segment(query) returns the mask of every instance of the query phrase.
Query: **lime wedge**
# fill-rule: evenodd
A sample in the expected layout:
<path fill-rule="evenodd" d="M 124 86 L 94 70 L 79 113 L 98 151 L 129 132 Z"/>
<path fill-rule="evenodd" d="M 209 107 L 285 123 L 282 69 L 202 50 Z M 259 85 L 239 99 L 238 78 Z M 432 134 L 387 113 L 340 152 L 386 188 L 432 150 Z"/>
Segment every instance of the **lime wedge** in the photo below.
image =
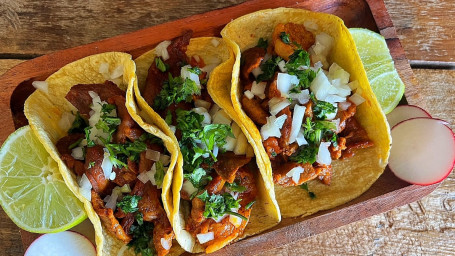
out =
<path fill-rule="evenodd" d="M 353 37 L 357 49 L 365 69 L 371 86 L 385 114 L 389 113 L 397 106 L 403 95 L 405 87 L 394 67 L 393 60 L 391 56 L 385 40 L 381 35 L 367 29 L 355 28 L 348 29 Z"/>
<path fill-rule="evenodd" d="M 64 231 L 82 222 L 86 217 L 83 205 L 73 194 L 65 184 L 59 171 L 57 163 L 53 160 L 33 133 L 29 126 L 26 126 L 17 130 L 9 136 L 0 149 L 0 203 L 3 209 L 16 225 L 25 230 L 36 233 L 47 233 Z"/>

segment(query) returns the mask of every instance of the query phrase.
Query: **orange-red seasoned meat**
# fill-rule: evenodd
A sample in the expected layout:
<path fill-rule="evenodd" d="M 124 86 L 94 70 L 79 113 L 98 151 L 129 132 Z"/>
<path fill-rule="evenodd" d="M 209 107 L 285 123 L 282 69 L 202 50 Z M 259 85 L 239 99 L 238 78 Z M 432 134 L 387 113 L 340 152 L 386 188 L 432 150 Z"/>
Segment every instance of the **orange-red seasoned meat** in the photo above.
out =
<path fill-rule="evenodd" d="M 305 182 L 313 179 L 318 176 L 318 172 L 314 169 L 312 165 L 308 163 L 301 164 L 294 162 L 288 162 L 273 166 L 273 177 L 274 183 L 283 186 L 295 186 L 300 185 Z M 300 176 L 299 183 L 295 183 L 292 178 L 285 175 L 294 168 L 299 166 L 304 168 L 304 172 Z"/>
<path fill-rule="evenodd" d="M 278 90 L 277 85 L 277 80 L 278 72 L 276 72 L 272 79 L 268 84 L 266 88 L 266 95 L 268 99 L 271 99 L 275 97 L 278 98 L 282 98 L 281 92 Z"/>
<path fill-rule="evenodd" d="M 346 101 L 350 103 L 350 104 L 348 108 L 345 110 L 341 110 L 339 107 L 335 119 L 340 119 L 339 127 L 339 131 L 337 132 L 341 132 L 345 129 L 346 123 L 346 121 L 355 115 L 356 111 L 356 105 L 348 100 Z"/>
<path fill-rule="evenodd" d="M 346 150 L 343 151 L 341 158 L 343 159 L 348 158 L 354 156 L 356 150 L 370 147 L 375 144 L 368 138 L 368 135 L 364 129 L 360 125 L 354 117 L 352 117 L 346 121 L 346 126 L 344 131 L 340 135 L 346 138 Z"/>
<path fill-rule="evenodd" d="M 249 99 L 243 94 L 241 99 L 242 107 L 246 114 L 258 125 L 264 125 L 268 122 L 266 118 L 270 115 L 261 107 L 261 102 L 255 99 L 256 98 L 250 99 Z"/>
<path fill-rule="evenodd" d="M 161 215 L 165 215 L 164 209 L 163 209 L 159 198 L 160 194 L 159 190 L 153 185 L 148 181 L 144 186 L 144 188 L 141 199 L 138 203 L 138 207 L 139 211 L 143 214 L 143 221 L 151 221 L 157 219 Z"/>
<path fill-rule="evenodd" d="M 128 159 L 128 163 L 127 167 L 118 168 L 114 167 L 113 170 L 116 174 L 115 179 L 112 181 L 119 186 L 122 186 L 126 184 L 130 184 L 132 182 L 137 178 L 138 170 L 138 166 L 135 162 Z"/>
<path fill-rule="evenodd" d="M 215 194 L 220 192 L 223 188 L 226 182 L 226 180 L 222 178 L 222 177 L 218 175 L 214 175 L 214 176 L 211 181 L 207 184 L 206 189 L 209 194 Z"/>
<path fill-rule="evenodd" d="M 116 84 L 110 81 L 107 81 L 103 84 L 79 84 L 72 87 L 65 97 L 71 104 L 79 110 L 80 114 L 86 118 L 88 118 L 91 110 L 92 100 L 91 96 L 89 94 L 89 90 L 97 93 L 102 101 L 107 101 L 107 99 L 117 95 L 124 96 L 125 92 L 120 89 Z"/>
<path fill-rule="evenodd" d="M 263 144 L 266 151 L 270 159 L 274 159 L 276 156 L 282 152 L 282 150 L 279 144 L 278 138 L 274 137 L 270 137 L 266 139 L 268 140 L 263 141 Z"/>
<path fill-rule="evenodd" d="M 318 177 L 322 182 L 322 183 L 326 185 L 330 185 L 331 179 L 332 170 L 331 165 L 321 165 L 317 164 L 315 167 L 316 172 L 318 173 Z"/>
<path fill-rule="evenodd" d="M 259 47 L 254 47 L 247 50 L 242 53 L 242 58 L 244 62 L 241 68 L 241 72 L 242 76 L 243 79 L 248 80 L 250 74 L 254 69 L 259 67 L 266 53 L 266 49 Z"/>
<path fill-rule="evenodd" d="M 163 256 L 168 254 L 170 250 L 163 248 L 163 243 L 167 243 L 169 247 L 172 245 L 172 241 L 175 237 L 175 235 L 172 228 L 166 215 L 161 215 L 155 222 L 154 220 L 153 241 L 158 256 Z"/>
<path fill-rule="evenodd" d="M 199 228 L 201 223 L 206 219 L 203 215 L 203 214 L 205 210 L 205 203 L 200 199 L 196 197 L 194 197 L 191 202 L 192 205 L 191 210 L 190 217 L 187 222 L 186 225 L 186 230 L 187 230 L 195 236 L 196 234 L 200 233 L 200 229 Z"/>
<path fill-rule="evenodd" d="M 339 159 L 341 157 L 342 153 L 342 151 L 346 149 L 346 139 L 343 137 L 339 137 L 337 141 L 337 147 L 334 147 L 332 143 L 329 148 L 329 149 L 331 156 L 332 159 L 335 160 Z"/>
<path fill-rule="evenodd" d="M 315 42 L 315 37 L 312 32 L 307 31 L 303 24 L 299 24 L 289 23 L 283 24 L 279 23 L 275 28 L 272 37 L 275 53 L 287 61 L 289 60 L 289 56 L 293 54 L 295 50 L 299 48 L 299 46 L 304 50 L 308 50 Z M 286 33 L 289 37 L 289 44 L 282 41 L 281 34 L 282 32 Z M 297 44 L 300 46 L 295 45 Z"/>
<path fill-rule="evenodd" d="M 230 183 L 232 183 L 235 177 L 237 170 L 241 167 L 247 164 L 251 159 L 251 157 L 247 157 L 244 155 L 236 155 L 232 152 L 230 151 L 218 155 L 217 157 L 217 161 L 213 166 L 217 173 L 219 175 L 225 180 Z"/>
<path fill-rule="evenodd" d="M 186 31 L 180 36 L 172 40 L 170 45 L 167 48 L 168 53 L 170 58 L 164 62 L 169 65 L 169 70 L 174 77 L 180 76 L 181 67 L 188 63 L 189 63 L 189 59 L 186 54 L 187 46 L 188 46 L 193 33 L 191 30 Z"/>
<path fill-rule="evenodd" d="M 283 115 L 286 115 L 287 117 L 280 131 L 281 132 L 281 136 L 279 139 L 279 144 L 281 148 L 286 148 L 289 144 L 289 139 L 292 127 L 292 114 L 290 110 L 289 106 L 279 112 L 276 116 L 279 117 Z"/>
<path fill-rule="evenodd" d="M 119 239 L 126 243 L 130 242 L 132 238 L 127 234 L 113 214 L 113 210 L 109 208 L 104 208 L 104 203 L 97 193 L 92 190 L 91 193 L 91 202 L 95 211 L 99 216 L 101 221 L 107 230 L 108 230 L 113 234 Z"/>
<path fill-rule="evenodd" d="M 86 148 L 86 161 L 85 161 L 87 168 L 86 175 L 89 180 L 91 184 L 93 189 L 96 193 L 105 194 L 109 184 L 109 179 L 104 176 L 104 172 L 101 166 L 103 161 L 104 156 L 104 152 L 103 147 L 99 145 L 94 145 L 96 146 Z M 88 168 L 90 164 L 91 168 Z"/>
<path fill-rule="evenodd" d="M 72 154 L 72 149 L 71 151 L 70 146 L 84 138 L 85 138 L 85 134 L 70 134 L 62 138 L 57 142 L 56 146 L 61 156 L 61 158 L 70 170 L 73 170 L 78 176 L 82 176 L 85 172 L 85 169 L 84 162 L 79 160 L 74 159 L 71 154 Z"/>
<path fill-rule="evenodd" d="M 152 63 L 152 64 L 149 68 L 148 73 L 145 84 L 142 94 L 147 103 L 151 106 L 153 106 L 154 101 L 156 97 L 160 92 L 162 89 L 164 81 L 168 80 L 168 74 L 169 73 L 160 71 L 155 64 L 156 63 Z"/>
<path fill-rule="evenodd" d="M 117 108 L 117 116 L 122 120 L 118 128 L 113 137 L 114 138 L 114 142 L 124 144 L 127 138 L 134 142 L 137 139 L 142 135 L 143 131 L 135 122 L 129 114 L 125 104 L 126 98 L 122 95 L 118 95 L 112 97 L 108 99 L 108 104 L 115 104 Z"/>

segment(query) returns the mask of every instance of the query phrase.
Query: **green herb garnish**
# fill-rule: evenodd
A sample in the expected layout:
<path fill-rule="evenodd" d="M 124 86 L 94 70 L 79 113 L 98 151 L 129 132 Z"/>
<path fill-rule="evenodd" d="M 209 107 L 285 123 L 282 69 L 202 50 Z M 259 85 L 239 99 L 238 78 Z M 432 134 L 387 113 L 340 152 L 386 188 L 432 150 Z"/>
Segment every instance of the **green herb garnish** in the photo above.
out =
<path fill-rule="evenodd" d="M 117 207 L 121 208 L 124 213 L 133 213 L 137 211 L 138 211 L 138 203 L 141 199 L 141 197 L 136 195 L 130 196 L 132 195 L 128 195 L 124 197 L 123 198 L 120 202 L 117 203 Z"/>
<path fill-rule="evenodd" d="M 68 134 L 79 133 L 84 133 L 84 129 L 88 126 L 88 122 L 81 116 L 79 112 L 77 112 L 74 120 L 71 127 L 68 131 Z"/>
<path fill-rule="evenodd" d="M 332 114 L 336 112 L 336 107 L 332 104 L 328 102 L 317 100 L 314 103 L 313 109 L 314 117 L 319 120 L 325 120 L 327 117 L 327 115 Z"/>
<path fill-rule="evenodd" d="M 261 37 L 258 41 L 257 47 L 263 48 L 266 49 L 268 48 L 268 41 L 266 39 L 262 38 Z"/>
<path fill-rule="evenodd" d="M 154 226 L 152 222 L 143 222 L 143 225 L 132 225 L 130 229 L 130 233 L 132 236 L 132 240 L 128 243 L 128 247 L 133 247 L 136 254 L 140 254 L 143 256 L 152 256 L 156 255 L 155 247 L 154 249 L 153 244 L 154 243 L 150 243 L 153 237 L 153 232 Z"/>
<path fill-rule="evenodd" d="M 290 35 L 285 32 L 281 32 L 280 35 L 280 37 L 283 42 L 283 43 L 288 44 L 290 44 Z"/>
<path fill-rule="evenodd" d="M 299 163 L 306 163 L 313 164 L 316 160 L 317 155 L 318 151 L 318 147 L 315 145 L 302 145 L 304 146 L 300 146 L 297 152 L 293 154 L 290 158 L 291 161 Z"/>
<path fill-rule="evenodd" d="M 231 183 L 225 183 L 226 186 L 230 191 L 235 192 L 241 192 L 239 193 L 246 191 L 246 187 L 242 186 L 239 184 L 235 182 Z"/>
<path fill-rule="evenodd" d="M 205 218 L 212 218 L 216 219 L 223 216 L 225 214 L 232 214 L 232 209 L 238 209 L 240 206 L 239 201 L 240 203 L 241 199 L 235 200 L 231 194 L 227 193 L 220 195 L 216 194 L 208 195 L 207 189 L 204 192 L 196 197 L 205 202 L 205 210 L 203 214 Z M 244 216 L 241 217 L 245 218 Z"/>
<path fill-rule="evenodd" d="M 94 167 L 95 163 L 95 161 L 91 161 L 93 162 L 89 162 L 88 167 L 88 169 L 92 169 L 90 168 Z"/>
<path fill-rule="evenodd" d="M 163 62 L 160 57 L 156 57 L 155 60 L 156 67 L 162 72 L 166 72 L 169 67 L 168 66 L 168 65 Z"/>
<path fill-rule="evenodd" d="M 260 67 L 263 73 L 257 76 L 256 80 L 257 82 L 270 80 L 273 77 L 278 66 L 278 64 L 282 59 L 281 57 L 277 56 L 273 57 L 271 57 L 271 58 L 261 64 Z"/>
<path fill-rule="evenodd" d="M 245 206 L 245 210 L 246 208 L 247 210 L 251 208 L 256 201 L 254 200 L 252 201 Z"/>
<path fill-rule="evenodd" d="M 312 192 L 309 190 L 308 185 L 307 183 L 302 183 L 304 184 L 300 185 L 301 188 L 307 191 L 311 199 L 317 198 L 316 197 L 316 195 Z"/>
<path fill-rule="evenodd" d="M 183 101 L 190 102 L 193 94 L 200 95 L 200 89 L 193 80 L 187 78 L 183 79 L 182 77 L 174 77 L 169 73 L 168 80 L 164 82 L 163 88 L 154 100 L 153 109 L 158 110 L 162 110 L 166 109 L 169 105 L 178 103 Z"/>

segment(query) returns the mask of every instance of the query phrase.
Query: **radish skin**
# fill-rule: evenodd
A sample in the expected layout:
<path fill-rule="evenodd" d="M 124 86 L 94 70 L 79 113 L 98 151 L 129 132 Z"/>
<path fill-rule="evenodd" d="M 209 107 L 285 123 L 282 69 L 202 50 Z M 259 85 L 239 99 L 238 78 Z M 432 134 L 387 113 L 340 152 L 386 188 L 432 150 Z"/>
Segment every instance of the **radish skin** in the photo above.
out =
<path fill-rule="evenodd" d="M 392 128 L 397 124 L 402 121 L 404 121 L 412 118 L 421 117 L 426 117 L 431 118 L 431 116 L 428 112 L 421 108 L 417 106 L 411 105 L 401 105 L 396 107 L 393 111 L 386 115 L 389 126 Z"/>

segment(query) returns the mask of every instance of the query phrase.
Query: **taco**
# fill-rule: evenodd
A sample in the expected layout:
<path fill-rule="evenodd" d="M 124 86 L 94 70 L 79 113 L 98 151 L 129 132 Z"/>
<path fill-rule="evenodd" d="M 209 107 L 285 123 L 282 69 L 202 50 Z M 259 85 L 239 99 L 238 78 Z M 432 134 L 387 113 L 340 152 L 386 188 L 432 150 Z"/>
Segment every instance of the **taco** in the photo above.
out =
<path fill-rule="evenodd" d="M 279 8 L 259 11 L 238 18 L 226 25 L 221 34 L 234 50 L 236 59 L 232 75 L 232 91 L 224 97 L 230 97 L 241 122 L 255 142 L 257 157 L 262 159 L 267 172 L 274 179 L 276 197 L 283 217 L 304 216 L 348 202 L 368 189 L 382 173 L 386 166 L 389 154 L 391 139 L 386 119 L 370 87 L 362 64 L 351 36 L 341 19 L 332 15 L 297 9 Z"/>
<path fill-rule="evenodd" d="M 52 157 L 56 160 L 66 184 L 83 203 L 88 216 L 94 226 L 97 249 L 97 255 L 135 255 L 140 252 L 144 255 L 166 255 L 171 251 L 178 251 L 178 246 L 172 246 L 175 236 L 170 223 L 170 210 L 169 198 L 173 170 L 177 157 L 177 148 L 167 136 L 154 126 L 136 122 L 132 119 L 140 120 L 149 118 L 146 113 L 138 114 L 133 100 L 132 87 L 136 80 L 135 65 L 130 55 L 125 53 L 111 52 L 87 57 L 66 65 L 46 79 L 47 93 L 37 90 L 26 100 L 24 111 L 31 127 Z"/>
<path fill-rule="evenodd" d="M 173 211 L 172 223 L 177 241 L 187 252 L 213 252 L 240 238 L 255 234 L 272 226 L 280 221 L 279 211 L 273 194 L 271 177 L 260 171 L 265 169 L 256 167 L 263 162 L 254 157 L 253 148 L 247 143 L 252 139 L 244 135 L 245 130 L 238 126 L 239 120 L 228 98 L 222 98 L 230 89 L 231 72 L 235 57 L 221 38 L 207 37 L 190 39 L 193 32 L 189 31 L 177 38 L 160 43 L 156 48 L 136 59 L 138 79 L 138 84 L 135 88 L 136 99 L 140 108 L 155 112 L 157 116 L 154 123 L 179 145 L 179 156 L 174 173 L 173 188 Z"/>

